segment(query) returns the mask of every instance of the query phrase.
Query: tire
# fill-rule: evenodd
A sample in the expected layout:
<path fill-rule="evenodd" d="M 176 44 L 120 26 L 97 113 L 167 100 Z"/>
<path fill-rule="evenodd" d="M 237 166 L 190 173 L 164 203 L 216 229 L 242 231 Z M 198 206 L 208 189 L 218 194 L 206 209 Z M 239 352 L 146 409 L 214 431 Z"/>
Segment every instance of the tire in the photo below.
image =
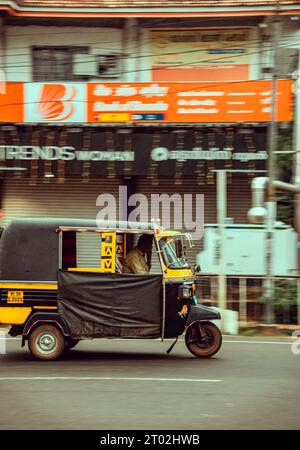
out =
<path fill-rule="evenodd" d="M 66 338 L 65 343 L 65 350 L 69 350 L 75 347 L 80 341 L 80 339 Z"/>
<path fill-rule="evenodd" d="M 185 342 L 188 349 L 194 356 L 201 358 L 207 358 L 211 357 L 216 354 L 219 350 L 222 344 L 222 335 L 220 331 L 217 326 L 210 322 L 206 322 L 201 324 L 205 332 L 207 342 L 204 342 L 199 327 L 199 322 L 196 322 L 189 327 L 186 332 L 185 337 Z"/>
<path fill-rule="evenodd" d="M 44 324 L 46 325 L 41 325 L 34 329 L 31 333 L 28 340 L 28 346 L 31 353 L 36 359 L 47 361 L 57 360 L 61 355 L 65 347 L 65 338 L 56 326 Z"/>

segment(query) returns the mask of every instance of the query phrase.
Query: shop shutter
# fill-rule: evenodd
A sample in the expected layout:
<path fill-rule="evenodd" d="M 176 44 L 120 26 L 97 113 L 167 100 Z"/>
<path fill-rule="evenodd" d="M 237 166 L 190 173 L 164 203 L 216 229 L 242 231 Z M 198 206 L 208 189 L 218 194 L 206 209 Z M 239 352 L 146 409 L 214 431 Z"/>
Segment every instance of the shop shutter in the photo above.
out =
<path fill-rule="evenodd" d="M 91 180 L 87 183 L 83 183 L 81 179 L 66 179 L 64 183 L 57 183 L 54 178 L 50 183 L 46 183 L 40 178 L 35 186 L 30 186 L 27 179 L 12 179 L 5 179 L 3 190 L 3 202 L 2 206 L 4 215 L 0 225 L 4 227 L 14 218 L 21 217 L 54 217 L 91 219 L 95 219 L 99 209 L 96 205 L 96 200 L 99 194 L 104 193 L 109 193 L 114 195 L 117 200 L 120 181 L 116 179 Z M 99 267 L 100 247 L 100 236 L 92 234 L 83 239 L 77 239 L 78 246 L 77 251 L 78 263 L 79 267 Z"/>
<path fill-rule="evenodd" d="M 118 179 L 91 180 L 87 183 L 83 183 L 79 178 L 69 178 L 63 183 L 58 183 L 54 180 L 49 183 L 45 183 L 39 179 L 36 186 L 30 186 L 27 179 L 8 179 L 4 180 L 3 197 L 3 210 L 4 216 L 1 222 L 1 226 L 5 226 L 13 217 L 52 217 L 95 218 L 99 210 L 96 204 L 96 197 L 102 193 L 112 193 L 118 200 L 118 189 L 122 182 Z M 165 194 L 171 195 L 175 193 L 184 194 L 204 194 L 204 224 L 217 223 L 216 189 L 216 184 L 197 184 L 196 178 L 183 178 L 181 184 L 175 184 L 174 179 L 168 178 L 153 179 L 149 178 L 144 178 L 139 181 L 137 191 L 146 195 L 148 199 L 148 205 L 150 209 L 150 194 Z M 240 177 L 234 176 L 228 184 L 227 195 L 227 216 L 233 219 L 234 223 L 247 223 L 247 213 L 251 206 L 251 185 L 248 177 Z M 99 263 L 99 248 L 97 244 L 97 237 L 93 236 L 83 245 L 79 244 L 79 259 L 81 267 L 97 267 Z M 195 241 L 195 246 L 188 254 L 191 265 L 195 264 L 197 255 L 203 248 L 203 239 Z M 153 253 L 152 262 L 152 272 L 156 273 L 159 269 L 158 258 Z M 149 209 L 147 218 L 151 221 L 151 214 Z M 174 224 L 172 220 L 170 229 L 174 229 Z M 193 204 L 194 206 L 195 198 L 192 198 Z M 175 217 L 171 213 L 171 219 Z"/>

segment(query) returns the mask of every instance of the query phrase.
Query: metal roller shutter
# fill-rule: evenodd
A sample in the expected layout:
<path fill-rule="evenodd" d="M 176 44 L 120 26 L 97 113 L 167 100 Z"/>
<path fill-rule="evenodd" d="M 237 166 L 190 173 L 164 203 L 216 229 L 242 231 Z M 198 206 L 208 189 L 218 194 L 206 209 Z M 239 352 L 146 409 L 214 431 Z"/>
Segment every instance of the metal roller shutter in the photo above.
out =
<path fill-rule="evenodd" d="M 108 193 L 113 194 L 118 200 L 119 179 L 115 179 L 91 180 L 87 183 L 83 183 L 80 179 L 73 178 L 71 179 L 66 179 L 64 183 L 58 183 L 54 180 L 49 183 L 45 183 L 42 179 L 38 180 L 36 186 L 29 186 L 28 180 L 20 179 L 8 179 L 4 181 L 3 198 L 3 211 L 4 215 L 0 226 L 6 226 L 13 218 L 22 217 L 54 217 L 95 219 L 99 209 L 96 205 L 96 200 L 99 194 L 104 193 Z M 85 236 L 84 242 L 82 238 L 78 238 L 78 263 L 79 267 L 99 267 L 100 243 L 99 236 L 94 234 Z"/>
<path fill-rule="evenodd" d="M 38 181 L 36 186 L 30 186 L 27 180 L 21 179 L 8 179 L 4 181 L 3 198 L 3 208 L 4 216 L 1 222 L 1 226 L 5 226 L 13 217 L 56 217 L 95 218 L 99 210 L 96 204 L 97 196 L 102 193 L 112 193 L 118 200 L 118 189 L 122 182 L 118 179 L 112 179 L 92 180 L 88 183 L 83 183 L 79 178 L 70 178 L 61 184 L 55 182 L 45 183 L 42 179 Z M 151 193 L 158 194 L 166 193 L 170 195 L 174 193 L 185 194 L 204 194 L 204 223 L 216 223 L 217 219 L 216 200 L 216 184 L 197 184 L 196 178 L 184 178 L 182 184 L 175 184 L 173 179 L 161 178 L 157 180 L 146 178 L 140 179 L 136 192 L 145 194 L 149 201 Z M 251 185 L 248 177 L 234 177 L 228 185 L 227 194 L 227 216 L 233 218 L 235 223 L 247 223 L 247 212 L 251 206 Z M 97 237 L 93 236 L 87 239 L 84 245 L 79 244 L 79 257 L 81 267 L 96 267 L 99 262 L 99 248 L 97 244 Z M 195 246 L 189 253 L 189 259 L 192 265 L 196 262 L 196 254 L 203 249 L 203 240 L 195 242 Z M 153 273 L 158 271 L 158 259 L 153 254 Z M 173 230 L 173 222 L 170 226 Z"/>

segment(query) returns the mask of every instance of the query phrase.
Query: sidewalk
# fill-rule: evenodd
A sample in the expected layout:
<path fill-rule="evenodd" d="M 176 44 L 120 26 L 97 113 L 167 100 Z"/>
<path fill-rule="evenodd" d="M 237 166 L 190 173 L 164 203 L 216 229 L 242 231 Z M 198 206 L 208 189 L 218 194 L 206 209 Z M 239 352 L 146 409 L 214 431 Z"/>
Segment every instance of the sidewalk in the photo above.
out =
<path fill-rule="evenodd" d="M 292 324 L 267 324 L 251 322 L 239 322 L 239 335 L 250 336 L 258 335 L 267 336 L 291 336 L 293 332 L 300 329 L 300 325 Z"/>

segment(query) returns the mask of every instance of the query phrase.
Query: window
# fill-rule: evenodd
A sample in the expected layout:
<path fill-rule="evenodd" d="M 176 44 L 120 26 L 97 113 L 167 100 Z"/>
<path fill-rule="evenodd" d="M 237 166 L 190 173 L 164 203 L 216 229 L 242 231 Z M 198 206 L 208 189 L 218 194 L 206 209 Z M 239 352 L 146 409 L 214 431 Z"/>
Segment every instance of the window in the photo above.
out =
<path fill-rule="evenodd" d="M 67 232 L 63 232 L 62 264 L 62 269 L 77 268 L 101 268 L 101 234 L 97 233 L 87 232 L 65 231 Z"/>
<path fill-rule="evenodd" d="M 167 237 L 165 238 L 161 238 L 159 241 L 160 250 L 161 250 L 163 258 L 165 263 L 168 268 L 176 269 L 176 268 L 180 269 L 187 268 L 189 267 L 187 263 L 183 257 L 178 257 L 176 249 L 176 245 L 174 240 Z"/>
<path fill-rule="evenodd" d="M 51 46 L 45 47 L 36 46 L 32 48 L 33 81 L 60 81 L 85 80 L 84 76 L 73 74 L 73 64 L 74 54 L 79 53 L 88 53 L 88 47 L 57 47 Z"/>
<path fill-rule="evenodd" d="M 97 233 L 88 232 L 86 233 L 76 233 L 77 262 L 76 268 L 101 268 L 101 234 Z"/>

